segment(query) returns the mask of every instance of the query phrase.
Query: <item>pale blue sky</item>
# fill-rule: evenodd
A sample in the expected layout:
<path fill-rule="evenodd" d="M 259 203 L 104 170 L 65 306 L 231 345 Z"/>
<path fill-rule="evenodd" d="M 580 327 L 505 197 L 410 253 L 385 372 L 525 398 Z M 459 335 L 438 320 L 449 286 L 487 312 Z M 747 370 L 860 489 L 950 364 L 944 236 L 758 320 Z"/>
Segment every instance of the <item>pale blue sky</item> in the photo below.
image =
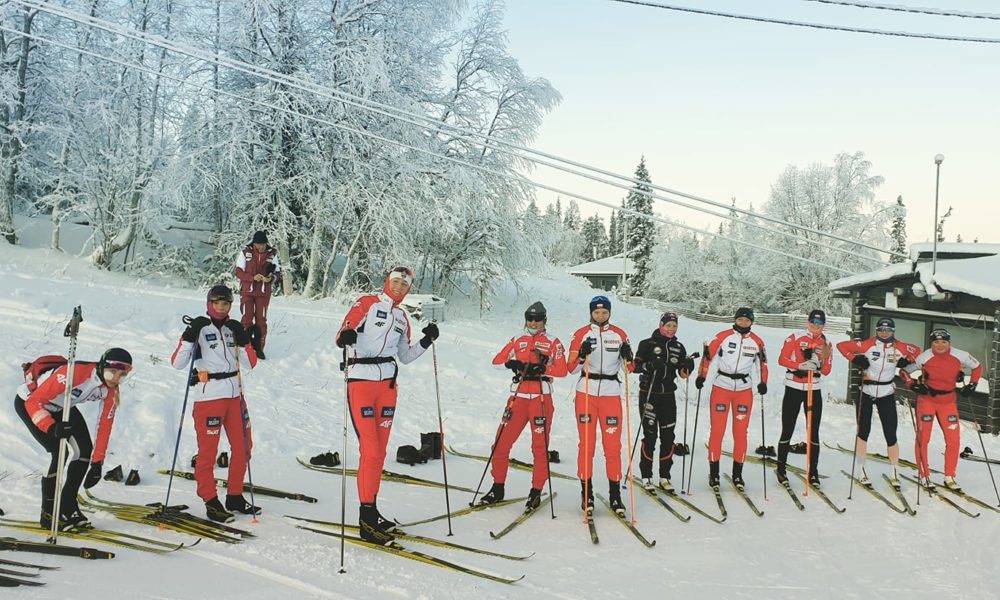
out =
<path fill-rule="evenodd" d="M 563 102 L 546 118 L 534 148 L 621 173 L 630 173 L 644 153 L 655 183 L 721 201 L 736 197 L 739 206 L 762 206 L 773 182 L 787 164 L 830 163 L 835 153 L 863 151 L 884 180 L 878 199 L 892 201 L 901 193 L 907 205 L 910 243 L 932 239 L 935 154 L 944 153 L 941 184 L 941 212 L 954 205 L 954 215 L 945 225 L 949 242 L 960 232 L 965 240 L 1000 241 L 1000 63 L 1000 44 L 979 44 L 910 39 L 814 30 L 680 13 L 601 0 L 507 0 L 507 23 L 511 50 L 529 75 L 547 77 L 563 95 Z M 801 0 L 656 0 L 661 3 L 769 17 L 879 29 L 1000 39 L 1000 21 L 935 17 L 825 5 Z M 531 176 L 546 183 L 617 204 L 625 192 L 541 168 Z M 1000 2 L 983 0 L 878 0 L 882 2 L 1000 14 Z M 714 220 L 658 201 L 656 211 L 700 227 Z M 581 202 L 584 215 L 610 212 Z M 541 191 L 543 205 L 555 195 Z"/>

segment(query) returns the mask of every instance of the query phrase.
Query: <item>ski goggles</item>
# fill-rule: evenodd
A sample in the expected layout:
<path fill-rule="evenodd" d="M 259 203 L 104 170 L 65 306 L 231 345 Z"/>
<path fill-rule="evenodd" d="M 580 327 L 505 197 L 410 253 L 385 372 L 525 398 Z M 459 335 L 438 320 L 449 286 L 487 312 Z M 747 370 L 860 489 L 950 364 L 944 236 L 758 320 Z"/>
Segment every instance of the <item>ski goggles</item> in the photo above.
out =
<path fill-rule="evenodd" d="M 940 340 L 950 341 L 950 335 L 948 331 L 944 329 L 936 329 L 931 332 L 929 337 L 931 341 L 935 341 Z"/>
<path fill-rule="evenodd" d="M 895 328 L 891 326 L 885 325 L 881 325 L 877 327 L 876 326 L 876 331 L 884 333 L 889 332 L 894 332 Z"/>
<path fill-rule="evenodd" d="M 414 278 L 414 274 L 412 270 L 407 267 L 402 266 L 396 267 L 391 270 L 388 277 L 389 281 L 396 280 L 402 280 L 408 286 L 412 285 L 412 282 Z"/>
<path fill-rule="evenodd" d="M 124 362 L 116 361 L 109 361 L 102 363 L 102 369 L 108 369 L 117 370 L 121 372 L 123 377 L 129 374 L 132 369 L 132 365 Z"/>
<path fill-rule="evenodd" d="M 825 319 L 819 318 L 818 317 L 810 320 L 809 322 L 814 325 L 819 326 L 825 326 Z"/>

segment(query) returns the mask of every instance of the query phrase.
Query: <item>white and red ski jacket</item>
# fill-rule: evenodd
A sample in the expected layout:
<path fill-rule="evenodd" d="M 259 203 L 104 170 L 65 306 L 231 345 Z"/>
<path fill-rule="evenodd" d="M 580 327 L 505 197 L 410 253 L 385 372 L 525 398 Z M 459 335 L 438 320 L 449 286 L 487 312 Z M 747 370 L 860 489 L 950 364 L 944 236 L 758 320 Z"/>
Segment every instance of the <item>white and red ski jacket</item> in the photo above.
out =
<path fill-rule="evenodd" d="M 786 387 L 801 390 L 808 390 L 808 376 L 802 376 L 795 373 L 799 368 L 799 364 L 806 361 L 802 352 L 808 348 L 813 350 L 812 360 L 818 363 L 820 368 L 818 372 L 814 372 L 812 378 L 812 386 L 814 390 L 822 388 L 821 377 L 830 374 L 832 367 L 832 348 L 824 334 L 814 335 L 807 330 L 793 333 L 785 340 L 777 364 L 786 368 Z"/>
<path fill-rule="evenodd" d="M 887 342 L 883 341 L 876 336 L 863 340 L 847 340 L 837 344 L 837 349 L 849 362 L 859 355 L 865 356 L 869 362 L 869 366 L 863 374 L 862 392 L 873 398 L 879 398 L 893 395 L 896 389 L 895 378 L 897 363 L 902 357 L 913 363 L 921 352 L 920 347 L 893 339 Z"/>
<path fill-rule="evenodd" d="M 338 333 L 346 329 L 355 329 L 359 337 L 349 353 L 348 377 L 352 380 L 380 381 L 394 379 L 399 371 L 394 358 L 407 365 L 423 354 L 426 349 L 421 342 L 410 345 L 411 329 L 408 314 L 386 294 L 382 293 L 363 296 L 356 301 L 349 310 Z"/>
<path fill-rule="evenodd" d="M 948 352 L 938 353 L 931 348 L 924 351 L 918 356 L 912 365 L 907 366 L 905 370 L 907 374 L 911 374 L 918 370 L 922 371 L 921 379 L 931 390 L 931 396 L 950 394 L 955 391 L 959 374 L 965 370 L 971 371 L 970 383 L 978 385 L 982 372 L 982 364 L 966 351 L 951 347 Z"/>
<path fill-rule="evenodd" d="M 568 367 L 570 373 L 581 372 L 576 388 L 578 392 L 585 392 L 592 396 L 620 396 L 621 392 L 620 372 L 624 362 L 620 355 L 621 345 L 630 343 L 627 334 L 620 328 L 609 323 L 598 325 L 592 323 L 578 329 L 573 335 L 570 346 Z M 584 368 L 584 361 L 579 360 L 579 348 L 586 339 L 590 339 L 594 347 L 592 352 L 586 357 L 587 369 Z M 589 385 L 584 373 L 589 370 L 590 377 Z"/>
<path fill-rule="evenodd" d="M 240 295 L 270 297 L 275 274 L 280 273 L 281 269 L 276 248 L 268 246 L 264 252 L 257 252 L 251 243 L 242 249 L 237 256 L 235 267 L 235 274 L 240 282 Z M 254 277 L 259 274 L 272 277 L 272 281 L 254 281 Z"/>
<path fill-rule="evenodd" d="M 195 354 L 194 367 L 196 377 L 202 370 L 210 375 L 207 381 L 198 381 L 191 386 L 190 397 L 194 402 L 240 397 L 240 391 L 236 353 L 237 349 L 232 332 L 225 324 L 217 325 L 215 321 L 201 328 L 198 341 L 194 343 L 180 340 L 171 358 L 174 369 L 188 369 L 193 352 Z M 239 354 L 240 365 L 246 369 L 253 369 L 257 363 L 256 353 L 248 343 Z"/>
<path fill-rule="evenodd" d="M 83 364 L 77 363 L 74 369 L 70 405 L 94 401 L 102 402 L 102 409 L 98 420 L 96 437 L 91 462 L 100 462 L 104 460 L 116 413 L 120 392 L 111 390 L 99 377 L 96 364 L 91 363 Z M 68 365 L 64 365 L 42 375 L 35 390 L 25 397 L 25 409 L 38 429 L 47 433 L 57 420 L 51 414 L 62 410 L 65 395 Z M 27 385 L 23 384 L 19 389 L 19 395 L 27 390 Z"/>
<path fill-rule="evenodd" d="M 492 363 L 496 368 L 505 369 L 504 364 L 508 361 L 517 360 L 527 364 L 540 364 L 544 357 L 546 368 L 544 374 L 540 380 L 527 379 L 511 383 L 511 392 L 518 397 L 533 398 L 542 394 L 552 395 L 552 378 L 563 377 L 567 375 L 566 353 L 562 342 L 544 330 L 532 335 L 527 332 L 510 340 L 494 357 Z"/>
<path fill-rule="evenodd" d="M 767 382 L 768 373 L 764 343 L 762 339 L 753 332 L 742 334 L 734 329 L 720 331 L 708 344 L 701 361 L 698 375 L 708 380 L 710 367 L 714 364 L 716 368 L 715 375 L 710 381 L 714 386 L 731 391 L 742 391 L 752 387 L 756 375 L 758 382 Z"/>

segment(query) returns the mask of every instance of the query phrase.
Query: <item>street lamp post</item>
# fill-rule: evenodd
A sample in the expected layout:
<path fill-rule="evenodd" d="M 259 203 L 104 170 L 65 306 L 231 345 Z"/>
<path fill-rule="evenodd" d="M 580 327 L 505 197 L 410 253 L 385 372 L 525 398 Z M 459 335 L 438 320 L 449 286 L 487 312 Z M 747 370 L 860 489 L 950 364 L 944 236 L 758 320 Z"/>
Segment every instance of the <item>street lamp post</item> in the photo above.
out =
<path fill-rule="evenodd" d="M 938 154 L 933 158 L 936 165 L 935 205 L 933 240 L 932 265 L 932 280 L 936 272 L 936 262 L 938 235 L 938 202 L 939 194 L 940 172 L 940 168 L 944 158 L 944 154 Z"/>

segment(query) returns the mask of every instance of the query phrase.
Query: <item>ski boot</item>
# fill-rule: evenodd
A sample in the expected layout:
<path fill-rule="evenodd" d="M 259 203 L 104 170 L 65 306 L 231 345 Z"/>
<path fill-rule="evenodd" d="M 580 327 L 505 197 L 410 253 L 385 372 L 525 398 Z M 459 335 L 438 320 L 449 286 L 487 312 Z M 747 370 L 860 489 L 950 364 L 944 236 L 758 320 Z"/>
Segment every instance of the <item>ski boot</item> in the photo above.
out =
<path fill-rule="evenodd" d="M 709 484 L 710 488 L 714 491 L 719 491 L 720 487 L 719 465 L 719 461 L 710 461 L 709 466 L 710 473 L 709 474 Z"/>
<path fill-rule="evenodd" d="M 821 487 L 820 475 L 816 469 L 811 469 L 808 476 L 809 485 L 813 488 L 820 489 Z"/>
<path fill-rule="evenodd" d="M 778 462 L 775 472 L 777 480 L 780 484 L 784 485 L 788 483 L 788 478 L 785 467 L 785 463 Z"/>
<path fill-rule="evenodd" d="M 205 503 L 207 516 L 210 520 L 222 523 L 229 523 L 235 521 L 235 516 L 224 508 L 217 496 L 211 500 Z"/>
<path fill-rule="evenodd" d="M 745 487 L 745 483 L 743 477 L 742 478 L 743 464 L 741 463 L 734 463 L 732 473 L 732 479 L 735 486 L 739 491 L 744 491 Z"/>
<path fill-rule="evenodd" d="M 359 524 L 359 532 L 361 539 L 379 545 L 387 545 L 393 542 L 395 538 L 394 535 L 386 531 L 378 525 L 378 515 L 377 510 L 374 504 L 362 503 L 360 507 Z"/>
<path fill-rule="evenodd" d="M 619 517 L 624 518 L 626 513 L 625 505 L 623 503 L 620 494 L 620 482 L 616 481 L 609 481 L 609 504 L 613 512 L 615 512 Z"/>
<path fill-rule="evenodd" d="M 659 486 L 664 492 L 669 493 L 674 493 L 675 489 L 671 482 L 670 478 L 660 478 L 659 482 Z"/>
<path fill-rule="evenodd" d="M 257 515 L 261 513 L 260 507 L 253 505 L 249 502 L 241 495 L 227 495 L 226 498 L 225 508 L 229 511 L 237 512 L 248 515 Z"/>
<path fill-rule="evenodd" d="M 43 476 L 41 480 L 42 500 L 40 517 L 39 522 L 41 527 L 48 530 L 52 529 L 52 514 L 54 510 L 55 483 L 55 476 Z"/>
<path fill-rule="evenodd" d="M 69 511 L 62 514 L 60 518 L 59 529 L 62 531 L 88 529 L 92 529 L 93 525 L 77 506 Z"/>
<path fill-rule="evenodd" d="M 525 512 L 530 512 L 538 508 L 541 503 L 541 497 L 542 489 L 532 488 L 529 491 L 528 498 L 525 507 Z"/>
<path fill-rule="evenodd" d="M 890 477 L 890 484 L 895 490 L 900 491 L 901 487 L 895 467 L 893 467 L 893 471 Z"/>
<path fill-rule="evenodd" d="M 591 516 L 594 511 L 594 502 L 593 487 L 590 479 L 586 480 L 581 480 L 581 509 L 585 512 L 587 516 Z"/>
<path fill-rule="evenodd" d="M 377 507 L 377 498 L 374 503 L 378 526 L 384 530 L 391 533 L 397 528 L 397 523 L 384 517 Z"/>
<path fill-rule="evenodd" d="M 864 467 L 862 467 L 860 476 L 858 480 L 861 485 L 867 488 L 871 488 L 872 484 L 868 476 Z"/>
<path fill-rule="evenodd" d="M 931 480 L 929 476 L 918 478 L 919 484 L 924 487 L 925 490 L 930 493 L 934 493 L 936 490 L 936 486 Z"/>
<path fill-rule="evenodd" d="M 944 486 L 950 490 L 957 493 L 963 493 L 961 486 L 957 483 L 953 477 L 946 476 L 944 479 Z"/>
<path fill-rule="evenodd" d="M 648 477 L 645 477 L 640 480 L 641 485 L 645 490 L 650 491 L 654 491 L 655 487 L 652 481 L 652 478 Z"/>
<path fill-rule="evenodd" d="M 505 483 L 493 483 L 492 488 L 484 495 L 479 500 L 478 504 L 483 505 L 488 505 L 495 504 L 503 500 L 505 495 Z"/>

